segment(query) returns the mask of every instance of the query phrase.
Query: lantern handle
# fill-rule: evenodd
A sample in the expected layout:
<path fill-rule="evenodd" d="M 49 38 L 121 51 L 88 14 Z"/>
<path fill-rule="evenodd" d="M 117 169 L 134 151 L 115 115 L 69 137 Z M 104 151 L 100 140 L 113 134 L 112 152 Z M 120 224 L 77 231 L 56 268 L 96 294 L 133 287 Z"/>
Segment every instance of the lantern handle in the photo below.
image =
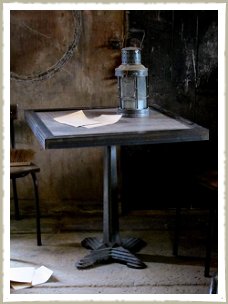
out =
<path fill-rule="evenodd" d="M 139 44 L 140 50 L 142 47 L 142 46 L 145 36 L 145 30 L 133 28 L 131 28 L 127 33 L 124 38 L 124 45 L 128 39 L 133 39 L 131 40 L 135 39 Z M 131 36 L 131 33 L 141 33 L 142 35 L 141 40 L 139 40 L 139 39 L 135 37 L 135 38 Z"/>

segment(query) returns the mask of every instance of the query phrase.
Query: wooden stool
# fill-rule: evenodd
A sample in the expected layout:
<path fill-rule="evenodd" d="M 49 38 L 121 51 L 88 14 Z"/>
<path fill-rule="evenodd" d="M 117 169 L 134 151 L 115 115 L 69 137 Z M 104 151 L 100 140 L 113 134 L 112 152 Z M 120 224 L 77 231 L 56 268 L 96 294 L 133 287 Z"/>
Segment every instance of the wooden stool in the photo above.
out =
<path fill-rule="evenodd" d="M 38 188 L 38 184 L 36 176 L 36 173 L 40 172 L 40 168 L 30 161 L 26 161 L 26 155 L 30 154 L 31 150 L 21 149 L 15 149 L 15 137 L 14 122 L 17 118 L 17 113 L 18 109 L 17 105 L 10 105 L 10 125 L 11 145 L 12 149 L 11 157 L 18 154 L 23 161 L 17 161 L 11 159 L 10 170 L 10 178 L 12 182 L 13 190 L 13 195 L 15 211 L 15 219 L 18 220 L 20 219 L 19 210 L 18 198 L 17 191 L 16 181 L 18 178 L 22 178 L 30 174 L 32 177 L 33 182 L 35 199 L 36 213 L 36 223 L 37 241 L 37 245 L 40 246 L 42 245 L 41 240 L 40 217 L 39 199 Z"/>
<path fill-rule="evenodd" d="M 210 192 L 211 198 L 209 201 L 208 209 L 209 211 L 208 230 L 207 234 L 206 245 L 205 266 L 204 273 L 205 277 L 210 277 L 210 270 L 211 254 L 213 235 L 215 227 L 215 215 L 217 214 L 218 198 L 218 170 L 210 170 L 196 176 L 196 183 L 208 191 Z M 173 250 L 173 254 L 178 257 L 179 235 L 180 227 L 181 209 L 180 205 L 176 209 L 176 222 L 174 242 Z"/>

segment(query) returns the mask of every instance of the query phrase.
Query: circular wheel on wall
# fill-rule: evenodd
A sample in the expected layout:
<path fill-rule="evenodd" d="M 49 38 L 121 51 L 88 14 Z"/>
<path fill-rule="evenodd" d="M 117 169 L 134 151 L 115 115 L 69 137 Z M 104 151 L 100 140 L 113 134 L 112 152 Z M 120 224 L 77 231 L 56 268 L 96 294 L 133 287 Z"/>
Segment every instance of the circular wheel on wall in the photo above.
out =
<path fill-rule="evenodd" d="M 10 20 L 10 33 L 11 37 L 10 44 L 10 72 L 11 79 L 19 81 L 33 81 L 44 80 L 52 77 L 57 72 L 69 61 L 78 45 L 81 33 L 82 23 L 82 16 L 81 11 L 51 11 L 53 10 L 45 11 L 40 10 L 26 11 L 18 11 L 11 11 Z"/>

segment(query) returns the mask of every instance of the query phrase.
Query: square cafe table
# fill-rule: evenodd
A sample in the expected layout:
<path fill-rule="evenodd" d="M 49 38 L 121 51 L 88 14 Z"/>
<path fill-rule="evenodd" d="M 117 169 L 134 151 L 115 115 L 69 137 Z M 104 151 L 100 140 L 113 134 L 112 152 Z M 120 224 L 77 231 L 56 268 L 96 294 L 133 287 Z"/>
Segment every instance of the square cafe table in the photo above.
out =
<path fill-rule="evenodd" d="M 57 109 L 25 110 L 25 118 L 27 122 L 43 149 L 65 149 L 70 148 L 104 146 L 103 185 L 103 240 L 91 237 L 85 239 L 80 243 L 91 252 L 75 264 L 78 269 L 84 269 L 92 266 L 98 263 L 117 262 L 123 263 L 132 268 L 144 268 L 147 266 L 134 254 L 147 244 L 142 240 L 134 237 L 124 238 L 120 238 L 119 227 L 119 222 L 117 198 L 117 155 L 116 150 L 117 146 L 169 143 L 180 142 L 201 141 L 205 141 L 209 139 L 209 130 L 192 122 L 176 116 L 155 105 L 149 109 L 149 117 L 122 117 L 117 123 L 100 127 L 87 129 L 82 127 L 77 128 L 69 125 L 59 123 L 53 118 L 74 112 L 81 109 Z M 96 117 L 102 114 L 117 114 L 117 108 L 100 108 L 88 109 L 83 109 L 87 117 Z"/>

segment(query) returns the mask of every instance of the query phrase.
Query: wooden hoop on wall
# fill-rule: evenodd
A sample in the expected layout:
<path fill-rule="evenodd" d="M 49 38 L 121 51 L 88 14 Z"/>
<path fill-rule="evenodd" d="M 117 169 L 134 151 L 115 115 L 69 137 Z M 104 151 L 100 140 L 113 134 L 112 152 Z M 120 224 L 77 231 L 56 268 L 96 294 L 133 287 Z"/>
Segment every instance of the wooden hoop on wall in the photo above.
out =
<path fill-rule="evenodd" d="M 12 80 L 21 81 L 38 81 L 45 80 L 50 78 L 57 72 L 69 61 L 73 54 L 79 42 L 80 36 L 81 36 L 82 24 L 82 16 L 81 11 L 72 11 L 72 13 L 74 20 L 74 38 L 72 42 L 69 46 L 68 49 L 63 55 L 58 62 L 43 72 L 37 73 L 39 74 L 25 76 L 23 75 L 18 75 L 17 73 L 13 72 L 10 73 L 10 77 Z"/>

